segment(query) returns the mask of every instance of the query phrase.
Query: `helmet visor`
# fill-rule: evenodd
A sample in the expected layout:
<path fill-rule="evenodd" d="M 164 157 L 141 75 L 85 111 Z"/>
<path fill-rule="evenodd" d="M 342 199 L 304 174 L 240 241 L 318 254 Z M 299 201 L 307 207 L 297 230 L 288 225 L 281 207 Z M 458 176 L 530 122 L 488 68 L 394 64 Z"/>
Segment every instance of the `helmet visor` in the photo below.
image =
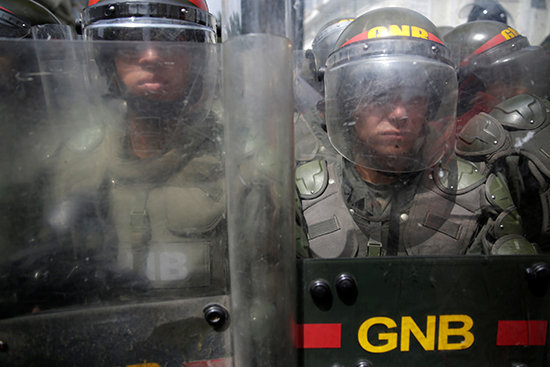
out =
<path fill-rule="evenodd" d="M 434 165 L 452 146 L 456 104 L 456 75 L 453 67 L 431 60 L 419 57 L 402 55 L 398 57 L 376 57 L 343 64 L 327 71 L 326 80 L 326 113 L 328 132 L 332 144 L 345 158 L 363 167 L 388 172 L 411 172 L 425 169 Z"/>
<path fill-rule="evenodd" d="M 508 43 L 504 46 L 489 50 L 470 60 L 465 72 L 466 75 L 470 74 L 467 68 L 471 68 L 473 74 L 483 81 L 486 91 L 497 90 L 491 94 L 508 98 L 518 94 L 531 93 L 546 98 L 550 97 L 550 61 L 546 53 L 540 46 L 529 46 L 521 48 L 522 44 Z"/>
<path fill-rule="evenodd" d="M 89 80 L 99 95 L 108 95 L 125 100 L 141 116 L 155 116 L 161 112 L 168 119 L 174 118 L 183 125 L 200 124 L 210 112 L 218 79 L 219 65 L 219 49 L 216 44 L 209 44 L 190 42 L 129 42 L 95 41 L 89 43 Z"/>
<path fill-rule="evenodd" d="M 85 28 L 84 33 L 84 39 L 99 40 L 142 41 L 183 42 L 216 43 L 216 37 L 215 33 L 211 28 L 190 22 L 167 19 L 158 19 L 146 18 L 136 19 L 126 18 L 124 19 L 115 19 L 99 21 Z"/>

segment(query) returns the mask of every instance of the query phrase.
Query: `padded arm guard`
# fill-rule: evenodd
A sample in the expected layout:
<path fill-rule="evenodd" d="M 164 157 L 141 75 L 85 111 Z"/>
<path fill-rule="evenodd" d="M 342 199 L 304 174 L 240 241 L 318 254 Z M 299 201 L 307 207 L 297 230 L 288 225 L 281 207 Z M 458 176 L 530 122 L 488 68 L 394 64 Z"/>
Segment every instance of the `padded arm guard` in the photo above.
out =
<path fill-rule="evenodd" d="M 311 257 L 308 241 L 308 232 L 302 212 L 301 199 L 309 200 L 320 196 L 325 190 L 328 184 L 328 174 L 326 161 L 320 160 L 314 160 L 299 166 L 296 170 L 296 231 L 296 239 L 297 257 L 302 258 Z"/>
<path fill-rule="evenodd" d="M 486 173 L 497 167 L 505 167 L 515 203 L 524 219 L 527 219 L 526 226 L 529 238 L 538 242 L 546 242 L 545 238 L 550 235 L 550 102 L 533 95 L 521 95 L 508 99 L 497 106 L 490 114 L 480 113 L 470 120 L 458 136 L 455 150 L 458 155 L 471 161 L 487 163 Z"/>
<path fill-rule="evenodd" d="M 490 114 L 480 113 L 471 119 L 458 136 L 455 150 L 458 155 L 475 161 L 483 160 L 492 165 L 500 157 L 516 154 L 524 156 L 531 160 L 543 174 L 550 178 L 550 102 L 541 99 L 533 95 L 520 95 L 500 103 Z"/>
<path fill-rule="evenodd" d="M 305 199 L 312 199 L 322 195 L 328 184 L 328 174 L 326 161 L 320 160 L 314 160 L 300 166 L 296 169 L 296 183 L 298 191 L 301 197 Z"/>
<path fill-rule="evenodd" d="M 487 180 L 485 193 L 486 199 L 490 204 L 492 208 L 498 212 L 498 216 L 490 218 L 486 226 L 487 231 L 482 240 L 485 254 L 508 255 L 524 255 L 537 254 L 537 249 L 535 245 L 523 237 L 523 229 L 522 220 L 513 202 L 509 191 L 505 181 L 498 176 L 491 174 Z"/>

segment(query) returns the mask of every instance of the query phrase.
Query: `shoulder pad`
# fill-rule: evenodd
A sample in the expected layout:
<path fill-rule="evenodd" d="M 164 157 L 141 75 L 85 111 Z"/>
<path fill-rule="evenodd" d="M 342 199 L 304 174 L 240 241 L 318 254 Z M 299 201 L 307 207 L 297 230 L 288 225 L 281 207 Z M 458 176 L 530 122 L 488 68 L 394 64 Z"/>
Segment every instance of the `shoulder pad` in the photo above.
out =
<path fill-rule="evenodd" d="M 550 102 L 541 99 L 532 95 L 521 95 L 512 98 L 499 105 L 490 113 L 500 120 L 504 128 L 508 130 L 510 144 L 511 144 L 510 150 L 514 153 L 525 157 L 530 161 L 546 176 L 546 181 L 550 175 Z"/>
<path fill-rule="evenodd" d="M 514 205 L 511 194 L 505 181 L 499 177 L 491 173 L 487 181 L 486 188 L 486 197 L 489 202 L 495 207 L 504 210 Z"/>
<path fill-rule="evenodd" d="M 299 166 L 296 170 L 296 184 L 301 197 L 304 199 L 312 199 L 322 195 L 328 184 L 328 173 L 326 161 L 322 160 L 315 160 Z"/>
<path fill-rule="evenodd" d="M 504 237 L 505 235 L 514 234 L 523 234 L 523 229 L 522 220 L 516 208 L 512 206 L 502 212 L 495 220 L 494 225 L 492 229 L 493 235 L 496 238 Z"/>
<path fill-rule="evenodd" d="M 102 127 L 96 126 L 81 131 L 70 139 L 67 145 L 70 150 L 74 152 L 90 152 L 97 148 L 103 140 L 105 131 Z"/>
<path fill-rule="evenodd" d="M 547 114 L 547 109 L 543 101 L 534 95 L 522 94 L 506 100 L 498 105 L 491 111 L 490 115 L 496 118 L 504 127 L 519 130 L 532 130 L 539 127 L 545 122 Z"/>
<path fill-rule="evenodd" d="M 434 172 L 437 186 L 443 191 L 450 194 L 461 194 L 469 191 L 483 183 L 486 178 L 482 173 L 485 168 L 485 164 L 482 162 L 477 163 L 468 161 L 453 154 L 445 166 L 442 166 Z"/>
<path fill-rule="evenodd" d="M 520 235 L 507 235 L 498 239 L 493 246 L 490 251 L 491 254 L 502 255 L 533 255 L 537 254 L 537 250 L 534 244 L 531 243 L 526 239 Z"/>
<path fill-rule="evenodd" d="M 500 122 L 496 118 L 485 113 L 480 113 L 468 121 L 457 137 L 455 151 L 458 155 L 466 157 L 478 157 L 489 156 L 498 151 L 504 146 L 506 139 L 506 133 Z"/>

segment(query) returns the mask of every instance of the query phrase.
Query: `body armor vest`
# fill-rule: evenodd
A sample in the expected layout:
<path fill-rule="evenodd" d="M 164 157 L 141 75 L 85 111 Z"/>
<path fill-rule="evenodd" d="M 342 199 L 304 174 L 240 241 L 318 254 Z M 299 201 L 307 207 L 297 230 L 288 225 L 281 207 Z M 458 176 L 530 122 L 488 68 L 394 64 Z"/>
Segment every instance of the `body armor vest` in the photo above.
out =
<path fill-rule="evenodd" d="M 481 167 L 453 156 L 444 169 L 440 166 L 423 172 L 418 180 L 413 180 L 417 187 L 402 187 L 399 191 L 404 193 L 405 200 L 392 200 L 392 205 L 398 202 L 398 207 L 392 209 L 390 215 L 376 218 L 347 206 L 344 201 L 342 175 L 337 171 L 343 167 L 341 163 L 331 164 L 327 167 L 318 161 L 307 163 L 316 168 L 299 168 L 297 175 L 298 186 L 302 195 L 303 212 L 307 227 L 310 251 L 313 257 L 335 257 L 376 256 L 392 254 L 388 246 L 393 239 L 397 248 L 396 255 L 458 255 L 468 253 L 491 253 L 498 250 L 510 235 L 520 240 L 521 225 L 507 223 L 506 233 L 496 233 L 490 230 L 496 222 L 508 217 L 517 217 L 504 182 L 495 175 L 484 176 L 480 174 Z M 300 173 L 317 171 L 312 181 Z M 306 187 L 315 188 L 308 191 Z"/>
<path fill-rule="evenodd" d="M 458 155 L 473 162 L 487 162 L 486 171 L 505 171 L 508 182 L 516 205 L 526 224 L 527 239 L 538 241 L 541 246 L 548 242 L 550 234 L 550 103 L 533 95 L 520 95 L 509 99 L 496 106 L 490 114 L 480 113 L 469 120 L 459 135 L 455 150 Z"/>
<path fill-rule="evenodd" d="M 120 155 L 120 147 L 125 134 L 110 127 L 102 141 L 93 152 L 89 151 L 73 165 L 73 169 L 64 170 L 59 185 L 63 188 L 62 197 L 77 197 L 84 192 L 95 192 L 93 199 L 95 214 L 102 219 L 104 233 L 113 232 L 116 239 L 109 250 L 105 235 L 98 239 L 84 241 L 87 247 L 99 251 L 111 251 L 121 267 L 131 269 L 136 273 L 148 278 L 154 288 L 178 288 L 184 293 L 194 294 L 200 290 L 201 295 L 211 289 L 226 290 L 226 271 L 227 247 L 225 217 L 225 183 L 221 158 L 214 154 L 196 154 L 203 142 L 194 147 L 193 154 L 185 153 L 175 149 L 154 159 L 142 160 L 125 158 Z"/>

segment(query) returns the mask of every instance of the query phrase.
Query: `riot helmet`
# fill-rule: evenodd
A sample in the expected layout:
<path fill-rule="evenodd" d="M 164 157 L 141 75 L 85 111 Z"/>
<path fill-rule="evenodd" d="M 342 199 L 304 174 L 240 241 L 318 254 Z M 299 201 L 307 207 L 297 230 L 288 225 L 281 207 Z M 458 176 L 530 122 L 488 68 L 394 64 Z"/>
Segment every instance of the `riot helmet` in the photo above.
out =
<path fill-rule="evenodd" d="M 445 42 L 453 52 L 453 59 L 458 67 L 459 81 L 459 116 L 469 110 L 475 101 L 478 92 L 484 92 L 501 101 L 516 95 L 524 93 L 531 93 L 545 98 L 549 91 L 549 60 L 543 49 L 538 46 L 531 46 L 527 38 L 521 35 L 514 29 L 503 23 L 492 21 L 477 21 L 458 26 L 444 37 Z"/>
<path fill-rule="evenodd" d="M 126 101 L 129 110 L 140 116 L 154 115 L 164 120 L 177 118 L 179 123 L 199 123 L 208 115 L 212 102 L 216 77 L 210 68 L 215 50 L 208 48 L 209 44 L 215 44 L 217 40 L 216 29 L 216 19 L 208 11 L 208 6 L 204 0 L 154 0 L 150 1 L 138 0 L 91 0 L 89 6 L 82 10 L 81 29 L 84 40 L 92 41 L 94 58 L 100 72 L 107 80 L 107 85 L 111 96 L 119 97 Z M 97 41 L 125 41 L 115 43 Z"/>
<path fill-rule="evenodd" d="M 315 65 L 315 71 L 314 73 L 319 81 L 322 81 L 322 74 L 327 60 L 330 53 L 333 51 L 335 43 L 340 35 L 344 30 L 353 20 L 353 18 L 337 18 L 327 23 L 319 30 L 312 43 L 312 49 Z M 319 73 L 320 69 L 321 73 Z"/>
<path fill-rule="evenodd" d="M 464 17 L 468 12 L 467 22 L 472 22 L 482 20 L 488 20 L 501 22 L 506 24 L 508 20 L 508 13 L 504 8 L 498 1 L 490 0 L 483 0 L 481 1 L 477 1 L 471 4 L 466 5 L 460 12 L 461 17 Z"/>
<path fill-rule="evenodd" d="M 70 30 L 65 26 L 61 25 L 61 22 L 47 8 L 32 0 L 0 0 L 0 38 L 9 38 L 62 39 L 66 39 L 70 38 Z"/>
<path fill-rule="evenodd" d="M 155 0 L 151 1 L 135 0 L 90 0 L 89 6 L 83 9 L 81 23 L 84 39 L 95 40 L 146 41 L 163 41 L 216 43 L 216 20 L 213 15 L 208 12 L 208 6 L 204 0 Z"/>
<path fill-rule="evenodd" d="M 354 20 L 340 36 L 332 53 L 327 60 L 327 70 L 325 75 L 326 117 L 329 137 L 333 145 L 346 159 L 360 166 L 382 172 L 401 173 L 424 170 L 432 166 L 451 150 L 456 106 L 456 74 L 450 59 L 450 53 L 443 43 L 435 25 L 422 15 L 411 10 L 399 8 L 383 8 L 369 12 Z"/>

